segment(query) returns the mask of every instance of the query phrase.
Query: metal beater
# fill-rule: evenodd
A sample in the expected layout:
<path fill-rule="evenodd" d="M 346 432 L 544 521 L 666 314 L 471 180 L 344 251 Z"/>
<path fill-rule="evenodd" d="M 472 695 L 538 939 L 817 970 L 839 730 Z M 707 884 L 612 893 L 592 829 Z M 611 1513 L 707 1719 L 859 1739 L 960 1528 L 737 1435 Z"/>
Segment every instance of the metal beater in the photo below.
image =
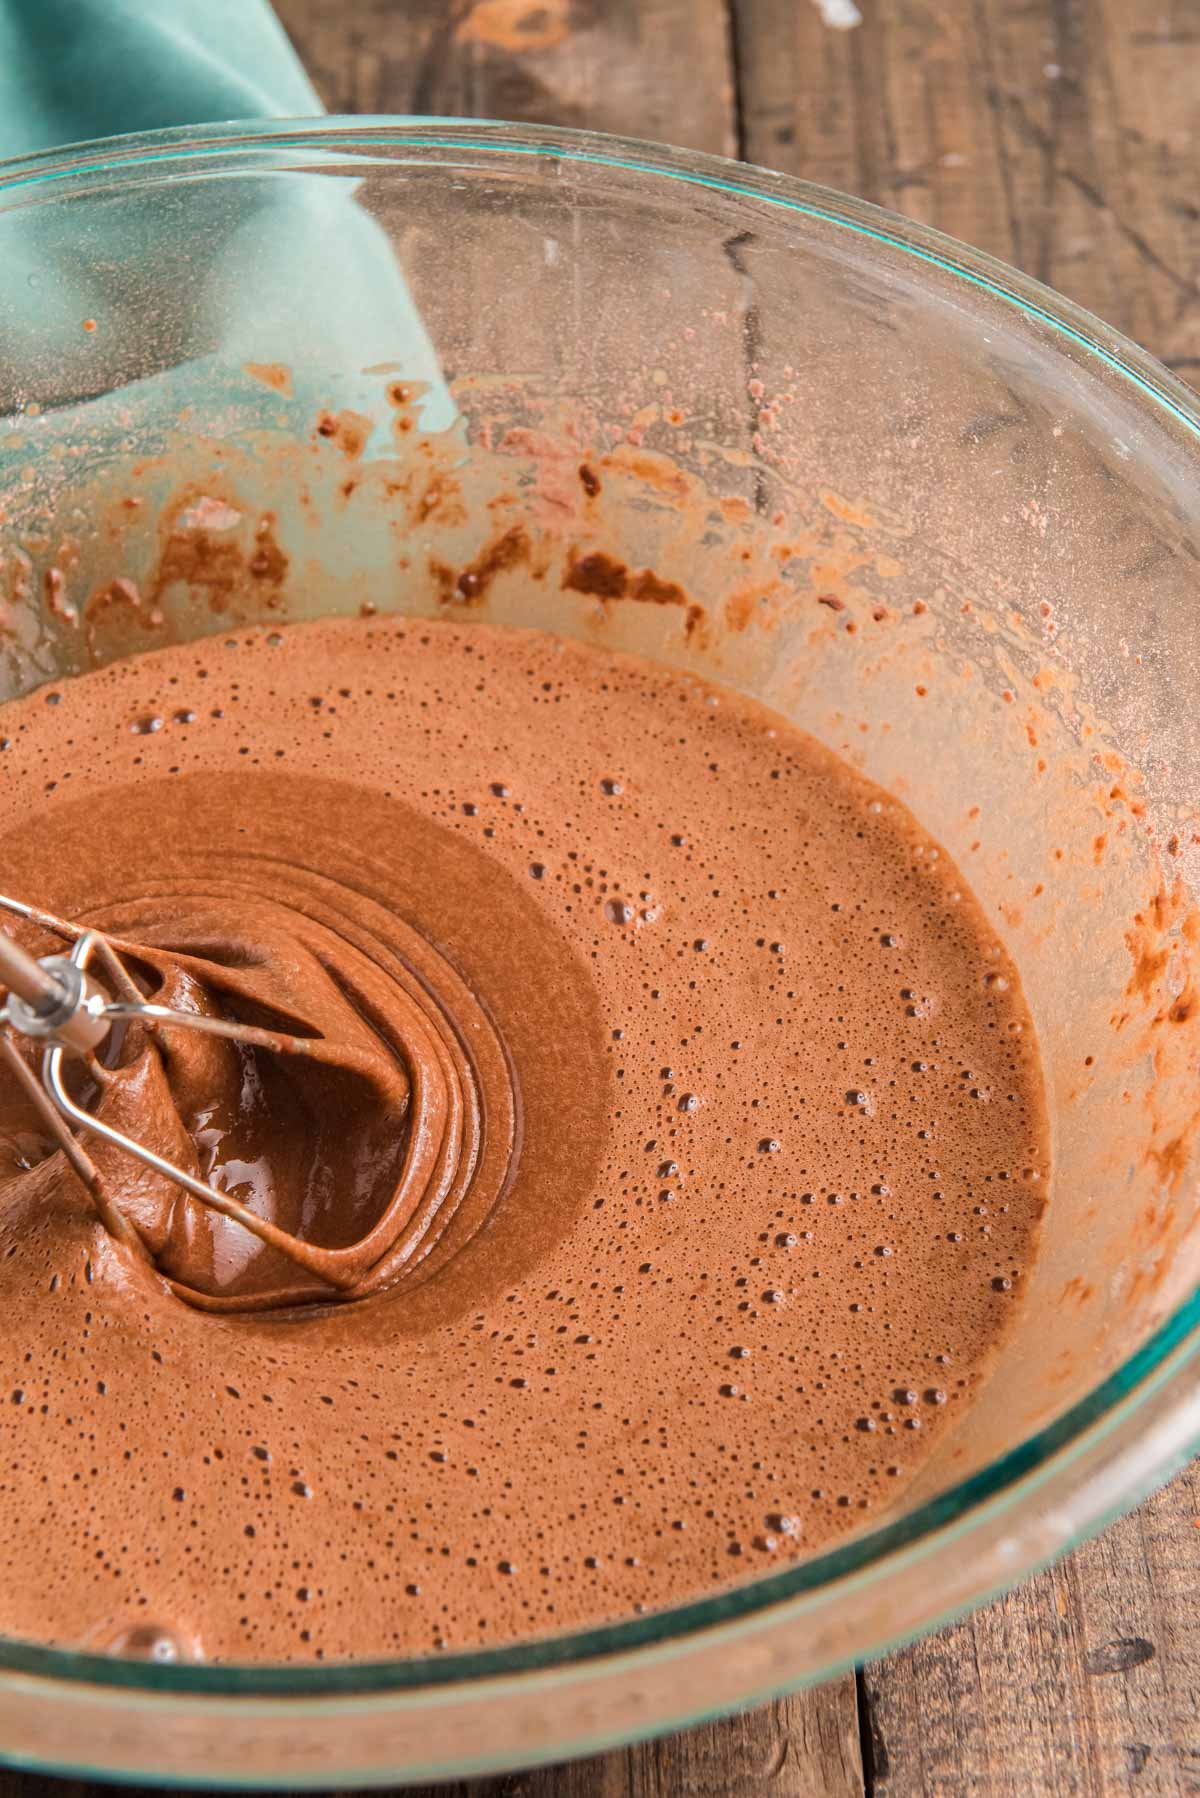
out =
<path fill-rule="evenodd" d="M 85 928 L 1 894 L 0 909 L 25 919 L 71 945 L 67 952 L 36 959 L 0 928 L 0 987 L 8 992 L 0 1014 L 0 1053 L 87 1187 L 109 1233 L 130 1247 L 143 1248 L 135 1228 L 108 1196 L 99 1172 L 71 1128 L 95 1135 L 172 1181 L 189 1195 L 236 1222 L 310 1272 L 335 1286 L 352 1285 L 359 1276 L 332 1267 L 329 1253 L 277 1227 L 228 1194 L 217 1189 L 95 1115 L 73 1097 L 63 1075 L 66 1054 L 81 1057 L 102 1089 L 109 1076 L 96 1057 L 117 1024 L 139 1023 L 153 1030 L 196 1030 L 244 1045 L 320 1060 L 330 1059 L 320 1039 L 303 1038 L 210 1016 L 176 1010 L 146 1000 L 109 938 L 94 928 Z M 40 1081 L 16 1046 L 13 1032 L 45 1044 Z M 94 960 L 100 963 L 112 993 L 89 972 Z"/>

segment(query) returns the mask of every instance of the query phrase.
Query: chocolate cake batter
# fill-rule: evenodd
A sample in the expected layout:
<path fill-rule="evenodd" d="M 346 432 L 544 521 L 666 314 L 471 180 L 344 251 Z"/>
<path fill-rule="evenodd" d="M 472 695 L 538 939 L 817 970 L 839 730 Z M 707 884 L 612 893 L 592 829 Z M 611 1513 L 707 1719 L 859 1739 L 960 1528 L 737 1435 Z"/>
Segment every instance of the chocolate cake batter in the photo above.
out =
<path fill-rule="evenodd" d="M 0 1630 L 49 1642 L 218 1659 L 382 1657 L 509 1641 L 686 1600 L 814 1551 L 891 1503 L 970 1400 L 1012 1316 L 1034 1253 L 1050 1167 L 1037 1046 L 1015 972 L 957 871 L 902 806 L 775 715 L 668 668 L 534 633 L 377 619 L 247 631 L 132 659 L 9 705 L 0 720 L 0 861 L 6 891 L 112 934 L 146 993 L 307 1039 L 310 1055 L 130 1029 L 85 1085 L 99 1111 L 204 1176 L 303 1246 L 266 1243 L 116 1152 L 92 1148 L 107 1192 L 137 1233 L 116 1243 L 9 1075 L 0 1089 Z"/>

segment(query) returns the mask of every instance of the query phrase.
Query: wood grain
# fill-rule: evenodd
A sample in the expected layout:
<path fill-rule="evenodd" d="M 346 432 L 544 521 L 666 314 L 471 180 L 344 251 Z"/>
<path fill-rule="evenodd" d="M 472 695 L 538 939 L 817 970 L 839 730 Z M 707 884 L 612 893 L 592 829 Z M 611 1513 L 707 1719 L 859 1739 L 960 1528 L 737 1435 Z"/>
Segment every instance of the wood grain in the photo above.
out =
<path fill-rule="evenodd" d="M 1200 198 L 1194 184 L 1200 117 L 1200 7 L 1180 3 L 1149 7 L 1125 0 L 874 0 L 857 31 L 830 33 L 815 7 L 782 0 L 733 0 L 744 153 L 748 158 L 859 193 L 1016 263 L 1129 333 L 1182 373 L 1200 379 Z M 1097 1540 L 997 1604 L 863 1670 L 861 1688 L 866 1790 L 883 1798 L 1019 1798 L 1200 1793 L 1200 1624 L 1200 1489 L 1194 1469 Z"/>
<path fill-rule="evenodd" d="M 809 0 L 277 0 L 278 9 L 330 110 L 488 116 L 591 127 L 735 154 L 867 196 L 1015 262 L 1133 335 L 1185 375 L 1200 378 L 1200 201 L 1194 149 L 1200 135 L 1200 0 L 860 0 L 862 25 L 833 31 Z M 461 1798 L 739 1798 L 761 1792 L 787 1798 L 971 1798 L 1182 1798 L 1200 1791 L 1200 1477 L 1193 1468 L 1129 1518 L 1002 1601 L 865 1669 L 853 1676 L 734 1719 L 566 1766 L 435 1790 Z M 0 1774 L 0 1798 L 91 1798 L 107 1788 Z"/>
<path fill-rule="evenodd" d="M 870 1789 L 881 1798 L 1005 1798 L 1130 1795 L 1139 1798 L 1182 1798 L 1200 1791 L 1200 1621 L 1196 1607 L 1200 1539 L 1200 1481 L 1194 1467 L 1131 1516 L 995 1605 L 867 1669 L 864 1684 L 873 1741 Z"/>
<path fill-rule="evenodd" d="M 1200 213 L 1195 151 L 1200 131 L 1200 11 L 1193 0 L 1023 0 L 872 0 L 858 30 L 830 32 L 815 6 L 788 0 L 732 0 L 745 157 L 859 193 L 1012 261 L 1127 332 L 1183 373 L 1200 371 Z"/>
<path fill-rule="evenodd" d="M 736 116 L 728 17 L 719 0 L 410 0 L 280 0 L 278 10 L 327 106 L 333 111 L 413 113 L 522 120 L 632 134 L 725 154 L 736 153 Z"/>

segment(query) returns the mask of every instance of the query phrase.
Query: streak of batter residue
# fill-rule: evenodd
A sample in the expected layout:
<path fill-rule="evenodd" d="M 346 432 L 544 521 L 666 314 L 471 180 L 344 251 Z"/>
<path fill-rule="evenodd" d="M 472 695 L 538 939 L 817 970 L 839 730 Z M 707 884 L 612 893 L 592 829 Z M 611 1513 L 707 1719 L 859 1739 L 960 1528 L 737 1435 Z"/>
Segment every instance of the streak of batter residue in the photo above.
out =
<path fill-rule="evenodd" d="M 541 1103 L 507 1199 L 461 1253 L 421 1288 L 297 1318 L 201 1316 L 110 1243 L 43 1144 L 10 1143 L 0 1201 L 0 1348 L 12 1401 L 0 1408 L 6 1513 L 0 1630 L 55 1641 L 154 1639 L 227 1660 L 377 1656 L 496 1643 L 649 1610 L 785 1564 L 863 1524 L 895 1498 L 970 1401 L 1018 1304 L 1035 1251 L 1049 1168 L 1041 1069 L 1017 975 L 956 870 L 902 807 L 775 715 L 675 670 L 544 635 L 472 625 L 332 621 L 204 641 L 125 662 L 6 708 L 0 854 L 30 897 L 80 913 L 137 890 L 137 870 L 54 862 L 35 892 L 33 831 L 80 836 L 85 813 L 166 833 L 174 875 L 225 852 L 270 889 L 269 857 L 292 858 L 392 904 L 451 957 L 507 1038 L 521 1089 L 594 1053 L 596 1106 Z M 593 995 L 595 1041 L 557 1024 L 544 961 L 505 954 L 522 909 L 572 957 Z M 415 861 L 427 896 L 470 849 L 482 873 L 473 893 L 448 878 L 457 914 L 411 896 Z M 534 1220 L 555 1203 L 558 1223 L 530 1248 Z"/>

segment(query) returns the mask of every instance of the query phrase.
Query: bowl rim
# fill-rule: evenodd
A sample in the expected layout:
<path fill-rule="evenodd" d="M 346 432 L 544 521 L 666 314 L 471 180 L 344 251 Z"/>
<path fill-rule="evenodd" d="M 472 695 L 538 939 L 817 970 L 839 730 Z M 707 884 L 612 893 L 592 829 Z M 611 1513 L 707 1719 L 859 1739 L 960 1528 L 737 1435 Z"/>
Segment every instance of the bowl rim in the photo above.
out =
<path fill-rule="evenodd" d="M 869 1579 L 924 1562 L 955 1540 L 988 1530 L 1025 1493 L 1032 1504 L 1026 1527 L 1013 1518 L 999 1562 L 986 1560 L 976 1581 L 945 1610 L 906 1619 L 897 1633 L 866 1632 L 854 1657 L 877 1653 L 1005 1589 L 1133 1505 L 1178 1467 L 1200 1443 L 1200 1285 L 1124 1362 L 1067 1411 L 986 1466 L 890 1523 L 864 1530 L 810 1560 L 647 1615 L 494 1648 L 387 1660 L 317 1663 L 150 1664 L 0 1637 L 0 1672 L 127 1693 L 272 1699 L 417 1701 L 431 1690 L 563 1676 L 603 1659 L 616 1669 L 655 1652 L 680 1653 L 696 1642 L 740 1638 L 786 1617 L 799 1623 L 823 1603 L 846 1603 Z M 1200 399 L 1156 359 L 1095 316 L 1014 268 L 935 230 L 851 196 L 747 163 L 604 133 L 487 120 L 351 115 L 202 125 L 83 142 L 0 162 L 0 213 L 40 202 L 73 199 L 135 180 L 166 181 L 210 163 L 220 172 L 312 169 L 314 152 L 340 165 L 397 166 L 387 148 L 540 156 L 675 180 L 779 208 L 880 244 L 984 291 L 1093 357 L 1200 442 Z M 683 1700 L 678 1713 L 655 1727 L 676 1726 L 700 1713 Z M 1129 1452 L 1144 1421 L 1154 1424 L 1141 1456 Z M 835 1661 L 790 1680 L 827 1676 L 848 1663 Z M 754 1695 L 729 1697 L 727 1708 Z"/>

